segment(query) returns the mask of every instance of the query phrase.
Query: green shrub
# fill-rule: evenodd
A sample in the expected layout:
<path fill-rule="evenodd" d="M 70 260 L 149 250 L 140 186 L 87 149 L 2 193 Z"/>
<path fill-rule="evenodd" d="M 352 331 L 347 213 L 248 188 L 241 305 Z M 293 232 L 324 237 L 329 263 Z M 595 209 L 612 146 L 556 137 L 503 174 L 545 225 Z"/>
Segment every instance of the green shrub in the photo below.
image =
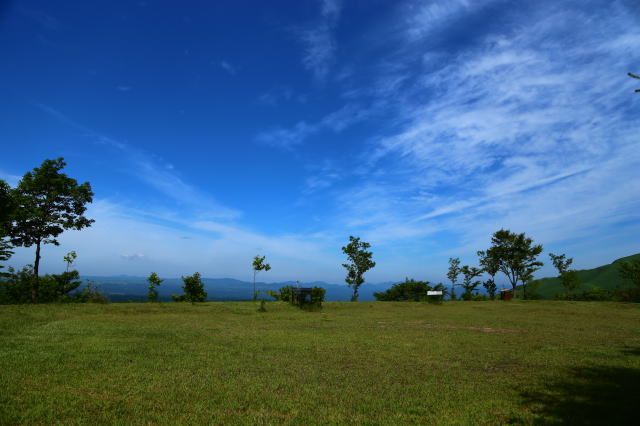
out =
<path fill-rule="evenodd" d="M 79 288 L 81 284 L 78 271 L 73 270 L 57 274 L 49 274 L 38 277 L 38 303 L 45 303 L 72 301 L 76 301 L 76 297 L 71 293 Z M 0 281 L 0 303 L 7 304 L 15 304 L 32 303 L 31 293 L 34 286 L 34 281 L 36 278 L 31 265 L 27 265 L 20 270 L 16 272 L 13 268 L 9 268 L 2 281 Z"/>
<path fill-rule="evenodd" d="M 423 301 L 427 300 L 427 292 L 432 289 L 428 281 L 417 281 L 413 279 L 406 278 L 404 282 L 395 284 L 390 288 L 383 292 L 375 292 L 374 297 L 379 301 Z"/>
<path fill-rule="evenodd" d="M 613 294 L 606 290 L 602 289 L 598 287 L 593 287 L 583 292 L 578 298 L 579 300 L 590 301 L 607 301 L 613 299 Z"/>
<path fill-rule="evenodd" d="M 181 302 L 185 301 L 193 303 L 198 302 L 204 302 L 207 298 L 207 294 L 204 289 L 204 285 L 201 279 L 200 273 L 196 272 L 191 276 L 182 276 L 183 284 L 183 290 L 184 294 L 180 295 L 172 295 L 173 300 L 177 302 Z"/>
<path fill-rule="evenodd" d="M 89 281 L 86 286 L 81 290 L 75 294 L 72 300 L 77 302 L 86 303 L 95 303 L 104 304 L 109 302 L 108 298 L 105 294 L 101 292 L 95 284 Z"/>
<path fill-rule="evenodd" d="M 324 288 L 315 286 L 312 288 L 311 299 L 311 304 L 317 305 L 320 308 L 325 299 L 326 290 Z"/>
<path fill-rule="evenodd" d="M 32 302 L 31 295 L 32 284 L 34 277 L 33 269 L 29 264 L 18 271 L 11 267 L 9 267 L 4 279 L 0 283 L 0 301 L 4 304 L 21 304 Z"/>
<path fill-rule="evenodd" d="M 615 299 L 624 302 L 631 302 L 640 303 L 640 288 L 626 288 L 624 289 L 620 289 L 615 292 Z"/>
<path fill-rule="evenodd" d="M 289 286 L 284 286 L 280 288 L 279 293 L 279 300 L 288 302 L 292 302 L 292 294 L 293 286 L 287 285 Z"/>

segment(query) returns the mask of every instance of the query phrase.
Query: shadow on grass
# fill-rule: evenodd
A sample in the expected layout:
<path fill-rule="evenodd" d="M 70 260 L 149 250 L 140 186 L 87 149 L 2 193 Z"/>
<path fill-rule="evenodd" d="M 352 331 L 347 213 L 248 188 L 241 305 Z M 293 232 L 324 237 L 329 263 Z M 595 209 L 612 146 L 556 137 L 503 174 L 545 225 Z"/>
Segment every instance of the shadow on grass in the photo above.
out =
<path fill-rule="evenodd" d="M 640 400 L 640 369 L 623 367 L 583 367 L 570 370 L 570 379 L 550 383 L 543 392 L 527 392 L 522 395 L 527 405 L 536 418 L 536 423 L 543 424 L 615 425 L 638 424 L 638 404 Z"/>

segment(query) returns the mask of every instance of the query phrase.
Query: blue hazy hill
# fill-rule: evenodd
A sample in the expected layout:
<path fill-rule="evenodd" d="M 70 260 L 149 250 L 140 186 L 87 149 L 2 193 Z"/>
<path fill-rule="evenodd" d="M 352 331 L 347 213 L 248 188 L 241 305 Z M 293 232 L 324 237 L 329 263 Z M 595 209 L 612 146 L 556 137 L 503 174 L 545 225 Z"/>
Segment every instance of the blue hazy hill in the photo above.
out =
<path fill-rule="evenodd" d="M 146 278 L 142 277 L 119 275 L 121 276 L 82 276 L 84 283 L 92 282 L 114 302 L 135 301 L 146 301 L 148 286 Z M 230 278 L 202 278 L 209 300 L 216 301 L 243 301 L 252 299 L 253 283 Z M 326 288 L 326 301 L 349 301 L 352 293 L 351 289 L 345 284 L 334 284 L 318 281 L 301 283 L 300 286 L 317 286 Z M 182 294 L 182 280 L 178 278 L 166 278 L 158 289 L 160 300 L 165 301 L 171 300 L 171 294 Z M 393 283 L 378 283 L 374 284 L 364 283 L 360 289 L 360 301 L 374 301 L 373 293 L 387 288 Z M 294 281 L 268 283 L 262 282 L 256 282 L 256 289 L 263 292 L 271 290 L 276 290 L 286 285 L 297 285 Z M 266 300 L 270 298 L 265 295 Z"/>

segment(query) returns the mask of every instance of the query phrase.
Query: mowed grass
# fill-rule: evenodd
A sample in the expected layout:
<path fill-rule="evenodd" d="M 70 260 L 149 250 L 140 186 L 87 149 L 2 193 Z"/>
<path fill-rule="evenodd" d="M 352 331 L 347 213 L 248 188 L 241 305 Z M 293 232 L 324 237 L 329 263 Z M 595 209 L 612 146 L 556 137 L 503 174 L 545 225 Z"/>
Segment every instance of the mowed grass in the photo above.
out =
<path fill-rule="evenodd" d="M 304 312 L 281 303 L 268 303 L 266 313 L 259 313 L 253 303 L 64 305 L 0 306 L 0 423 L 121 424 L 177 423 L 238 424 L 391 424 L 406 423 L 435 424 L 574 423 L 634 424 L 640 395 L 640 307 L 629 303 L 529 302 L 452 302 L 440 306 L 418 303 L 326 303 L 322 312 Z"/>

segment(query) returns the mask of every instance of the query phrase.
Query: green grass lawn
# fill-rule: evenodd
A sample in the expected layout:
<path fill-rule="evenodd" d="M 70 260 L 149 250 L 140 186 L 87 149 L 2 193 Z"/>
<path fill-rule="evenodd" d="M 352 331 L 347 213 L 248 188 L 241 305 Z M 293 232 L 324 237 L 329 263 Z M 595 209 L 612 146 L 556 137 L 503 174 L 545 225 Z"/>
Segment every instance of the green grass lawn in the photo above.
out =
<path fill-rule="evenodd" d="M 451 302 L 440 306 L 418 303 L 326 303 L 323 312 L 304 312 L 281 303 L 268 303 L 266 313 L 257 312 L 255 303 L 142 304 L 0 306 L 0 424 L 25 423 L 106 423 L 311 424 L 324 423 L 382 424 L 399 423 L 464 424 L 543 423 L 561 422 L 622 424 L 636 422 L 640 388 L 640 306 L 628 303 L 530 302 Z"/>

